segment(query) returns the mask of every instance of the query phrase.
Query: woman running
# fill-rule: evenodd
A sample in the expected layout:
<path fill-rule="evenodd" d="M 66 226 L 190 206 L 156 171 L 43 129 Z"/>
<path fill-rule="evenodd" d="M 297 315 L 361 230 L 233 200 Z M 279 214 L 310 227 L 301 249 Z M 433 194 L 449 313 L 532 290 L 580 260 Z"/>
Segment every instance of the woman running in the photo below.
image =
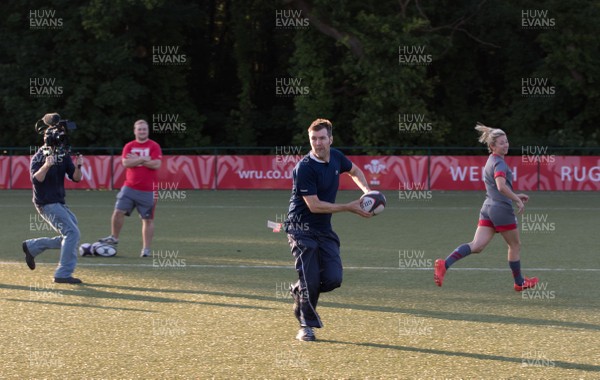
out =
<path fill-rule="evenodd" d="M 514 194 L 512 187 L 512 173 L 503 157 L 508 153 L 509 145 L 505 132 L 500 129 L 488 127 L 479 123 L 474 127 L 480 133 L 479 142 L 487 145 L 490 154 L 484 169 L 484 179 L 486 190 L 486 198 L 481 209 L 478 224 L 473 241 L 467 244 L 463 244 L 456 248 L 445 260 L 439 259 L 435 261 L 434 270 L 434 282 L 441 287 L 447 270 L 454 263 L 472 253 L 481 253 L 496 234 L 500 233 L 508 245 L 508 261 L 514 280 L 514 290 L 519 291 L 533 287 L 538 283 L 538 277 L 528 278 L 522 276 L 520 266 L 520 250 L 521 244 L 517 221 L 513 208 L 513 201 L 518 209 L 518 214 L 522 214 L 529 197 L 524 194 Z"/>

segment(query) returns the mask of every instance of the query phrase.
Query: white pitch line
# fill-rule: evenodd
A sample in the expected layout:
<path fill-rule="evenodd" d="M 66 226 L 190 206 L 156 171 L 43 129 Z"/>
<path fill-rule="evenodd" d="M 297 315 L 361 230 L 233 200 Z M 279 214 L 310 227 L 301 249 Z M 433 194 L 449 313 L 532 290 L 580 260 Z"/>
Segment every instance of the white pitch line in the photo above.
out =
<path fill-rule="evenodd" d="M 266 265 L 229 265 L 225 264 L 221 265 L 217 264 L 187 264 L 187 265 L 175 268 L 181 269 L 186 268 L 214 268 L 237 269 L 294 269 L 294 266 Z M 114 263 L 79 263 L 76 265 L 86 267 L 130 267 L 151 268 L 162 269 L 169 268 L 160 265 L 156 266 L 152 264 L 136 264 Z M 349 270 L 372 270 L 379 271 L 383 270 L 396 271 L 430 271 L 434 269 L 430 267 L 403 268 L 401 267 L 364 267 L 349 266 L 342 268 Z M 566 272 L 570 271 L 583 272 L 600 272 L 600 268 L 527 268 L 528 271 L 549 271 Z M 507 268 L 465 268 L 455 267 L 451 271 L 511 271 Z M 0 262 L 0 265 L 21 265 L 24 263 L 18 262 Z M 47 263 L 38 263 L 38 265 L 50 265 L 54 266 L 57 264 Z"/>

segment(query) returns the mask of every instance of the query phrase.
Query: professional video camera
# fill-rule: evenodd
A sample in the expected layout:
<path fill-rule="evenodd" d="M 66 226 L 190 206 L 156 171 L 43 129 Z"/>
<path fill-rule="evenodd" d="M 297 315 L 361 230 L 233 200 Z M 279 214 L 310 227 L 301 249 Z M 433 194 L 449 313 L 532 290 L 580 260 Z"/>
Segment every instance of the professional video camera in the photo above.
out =
<path fill-rule="evenodd" d="M 44 115 L 44 117 L 36 122 L 35 127 L 36 131 L 40 134 L 44 134 L 44 146 L 41 148 L 45 156 L 54 155 L 61 157 L 70 154 L 71 150 L 68 139 L 68 131 L 75 130 L 76 128 L 76 122 L 61 119 L 60 115 L 56 113 L 51 113 Z"/>

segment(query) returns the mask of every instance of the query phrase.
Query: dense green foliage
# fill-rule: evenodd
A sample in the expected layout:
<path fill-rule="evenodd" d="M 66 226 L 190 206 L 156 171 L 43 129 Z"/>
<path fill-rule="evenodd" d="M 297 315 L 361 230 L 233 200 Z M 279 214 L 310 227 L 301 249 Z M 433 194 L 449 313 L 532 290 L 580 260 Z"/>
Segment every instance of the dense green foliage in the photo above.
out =
<path fill-rule="evenodd" d="M 180 129 L 156 132 L 153 137 L 166 147 L 217 146 L 270 146 L 305 143 L 305 129 L 312 119 L 323 116 L 334 121 L 336 145 L 387 146 L 475 146 L 473 127 L 476 121 L 506 129 L 513 144 L 541 144 L 557 146 L 599 146 L 600 96 L 597 84 L 600 79 L 600 38 L 596 30 L 600 14 L 600 1 L 486 0 L 396 1 L 316 0 L 210 0 L 199 2 L 188 0 L 74 0 L 22 1 L 10 0 L 0 3 L 0 75 L 2 87 L 0 146 L 27 146 L 39 142 L 32 125 L 46 112 L 56 111 L 78 123 L 79 128 L 72 136 L 73 144 L 81 146 L 119 146 L 130 137 L 133 120 L 161 115 L 177 117 Z M 170 50 L 185 58 L 178 64 L 155 64 Z M 429 130 L 403 130 L 398 122 L 416 119 Z M 40 90 L 61 92 L 55 96 L 37 96 Z M 542 82 L 522 85 L 528 77 Z M 533 91 L 535 96 L 523 96 L 523 91 Z M 420 65 L 406 60 L 421 59 Z"/>

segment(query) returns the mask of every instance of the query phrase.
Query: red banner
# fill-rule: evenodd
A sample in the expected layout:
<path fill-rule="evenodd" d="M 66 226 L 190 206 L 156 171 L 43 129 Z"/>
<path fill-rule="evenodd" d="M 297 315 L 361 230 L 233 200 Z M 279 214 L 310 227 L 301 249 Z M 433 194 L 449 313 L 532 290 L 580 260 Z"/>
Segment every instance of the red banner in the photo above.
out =
<path fill-rule="evenodd" d="M 86 156 L 84 159 L 84 163 L 82 166 L 82 178 L 80 182 L 73 182 L 67 179 L 65 181 L 65 188 L 70 189 L 93 189 L 104 190 L 111 189 L 111 167 L 112 157 L 107 155 L 99 155 L 95 156 Z M 72 157 L 74 164 L 76 157 Z"/>
<path fill-rule="evenodd" d="M 396 190 L 410 188 L 427 188 L 428 166 L 428 156 L 348 156 L 349 159 L 363 171 L 371 189 L 390 190 Z M 345 190 L 358 188 L 350 176 L 345 175 L 340 178 L 340 189 Z"/>
<path fill-rule="evenodd" d="M 7 189 L 11 188 L 10 183 L 10 161 L 11 157 L 7 156 L 0 156 L 0 190 Z"/>
<path fill-rule="evenodd" d="M 158 174 L 159 181 L 177 183 L 177 189 L 214 189 L 216 184 L 214 175 L 215 171 L 215 156 L 204 155 L 182 156 L 163 156 L 162 164 Z"/>
<path fill-rule="evenodd" d="M 291 189 L 292 185 L 292 171 L 297 162 L 303 158 L 303 156 L 284 155 L 268 156 L 264 155 L 258 156 L 244 156 L 219 156 L 217 160 L 217 189 Z"/>
<path fill-rule="evenodd" d="M 163 156 L 161 166 L 158 173 L 158 181 L 176 189 L 215 189 L 214 168 L 215 157 L 206 155 L 181 155 L 179 156 Z M 120 156 L 113 156 L 113 163 L 114 180 L 113 184 L 114 188 L 121 188 L 125 180 L 125 169 L 122 164 L 122 160 Z"/>
<path fill-rule="evenodd" d="M 432 156 L 430 172 L 431 178 L 431 190 L 485 190 L 485 186 L 483 180 L 484 169 L 488 156 Z M 513 174 L 513 188 L 516 190 L 536 190 L 537 184 L 537 166 L 522 161 L 520 156 L 516 157 L 505 156 L 505 160 Z"/>
<path fill-rule="evenodd" d="M 6 176 L 11 176 L 11 179 L 7 178 L 2 180 L 2 182 L 11 182 L 11 189 L 31 189 L 31 183 L 29 171 L 30 171 L 30 156 L 11 156 L 11 173 L 7 173 Z"/>
<path fill-rule="evenodd" d="M 600 190 L 600 156 L 538 156 L 540 171 L 539 190 L 556 190 L 579 191 L 585 190 L 590 191 L 596 191 Z"/>
<path fill-rule="evenodd" d="M 292 184 L 292 172 L 297 162 L 304 157 L 291 155 L 283 156 L 218 156 L 217 171 L 217 189 L 280 189 L 291 190 Z M 348 158 L 364 172 L 368 182 L 373 189 L 397 190 L 402 183 L 420 183 L 427 187 L 427 156 L 348 156 Z M 352 180 L 350 176 L 342 175 L 340 179 L 340 190 L 357 189 L 357 185 Z"/>
<path fill-rule="evenodd" d="M 167 184 L 169 188 L 184 189 L 277 189 L 290 190 L 292 185 L 292 171 L 297 162 L 302 159 L 302 155 L 253 156 L 243 155 L 215 156 L 199 155 L 164 156 L 158 175 L 158 181 Z M 482 179 L 486 156 L 347 156 L 364 172 L 371 188 L 385 190 L 428 189 L 430 184 L 432 190 L 484 190 Z M 600 191 L 600 156 L 541 156 L 532 158 L 528 156 L 506 156 L 506 160 L 514 175 L 513 188 L 523 191 L 540 190 Z M 65 181 L 65 186 L 70 189 L 103 189 L 120 188 L 124 181 L 125 173 L 120 156 L 85 156 L 82 182 Z M 31 189 L 31 184 L 29 172 L 30 156 L 0 156 L 0 189 Z M 349 176 L 342 175 L 340 181 L 340 189 L 358 189 Z"/>

